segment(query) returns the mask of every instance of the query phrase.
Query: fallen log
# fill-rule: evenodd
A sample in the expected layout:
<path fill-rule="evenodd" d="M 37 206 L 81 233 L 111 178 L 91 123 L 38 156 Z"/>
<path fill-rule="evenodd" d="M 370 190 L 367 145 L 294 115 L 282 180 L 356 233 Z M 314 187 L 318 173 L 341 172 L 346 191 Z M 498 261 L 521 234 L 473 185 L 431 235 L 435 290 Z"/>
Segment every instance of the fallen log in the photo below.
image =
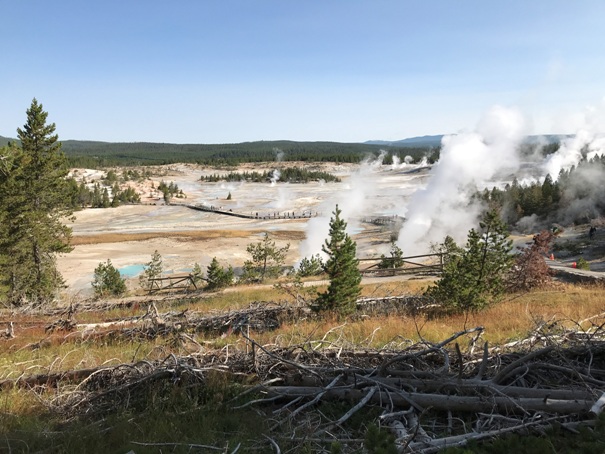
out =
<path fill-rule="evenodd" d="M 587 400 L 583 399 L 569 400 L 504 396 L 483 396 L 477 397 L 419 393 L 415 392 L 402 392 L 381 391 L 372 395 L 371 403 L 389 402 L 398 407 L 409 407 L 410 401 L 422 407 L 448 411 L 473 412 L 480 412 L 499 411 L 511 413 L 517 413 L 521 411 L 539 411 L 551 413 L 584 413 L 588 412 L 596 400 Z M 276 397 L 282 397 L 286 399 L 301 397 L 312 397 L 325 391 L 321 387 L 302 387 L 272 386 L 263 389 L 269 398 Z M 338 387 L 327 390 L 324 395 L 325 399 L 352 401 L 359 401 L 366 393 L 362 390 L 358 389 Z"/>
<path fill-rule="evenodd" d="M 388 377 L 368 377 L 361 375 L 340 373 L 339 384 L 346 386 L 361 387 L 376 383 L 393 386 L 399 389 L 431 394 L 454 394 L 458 395 L 483 396 L 500 395 L 515 398 L 528 398 L 566 400 L 592 400 L 597 398 L 594 392 L 586 388 L 570 389 L 532 388 L 517 386 L 504 386 L 498 385 L 489 380 L 464 379 L 460 380 L 445 376 L 441 378 L 435 376 L 431 379 L 423 379 Z M 302 387 L 319 387 L 315 377 L 296 377 L 288 376 L 283 379 L 283 386 Z M 325 375 L 324 379 L 332 378 Z"/>

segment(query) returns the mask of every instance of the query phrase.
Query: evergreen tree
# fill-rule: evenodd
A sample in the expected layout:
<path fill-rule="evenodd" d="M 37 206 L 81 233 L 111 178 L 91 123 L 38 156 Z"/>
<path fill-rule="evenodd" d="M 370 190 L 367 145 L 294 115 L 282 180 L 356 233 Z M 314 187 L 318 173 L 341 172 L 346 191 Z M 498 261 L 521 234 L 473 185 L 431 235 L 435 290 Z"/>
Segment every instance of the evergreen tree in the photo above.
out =
<path fill-rule="evenodd" d="M 442 263 L 445 267 L 451 262 L 459 259 L 464 251 L 462 247 L 458 246 L 454 240 L 451 236 L 447 235 L 445 238 L 443 243 L 437 244 L 432 244 L 430 249 L 432 253 L 438 254 L 442 255 Z"/>
<path fill-rule="evenodd" d="M 83 183 L 82 181 L 78 187 L 78 193 L 77 195 L 78 207 L 83 208 L 87 206 L 91 203 L 92 194 L 84 182 Z"/>
<path fill-rule="evenodd" d="M 234 277 L 233 269 L 230 265 L 227 269 L 221 267 L 215 256 L 211 262 L 207 269 L 207 283 L 208 281 L 207 290 L 213 290 L 223 288 L 228 286 L 232 284 Z"/>
<path fill-rule="evenodd" d="M 143 272 L 139 278 L 139 283 L 141 287 L 147 290 L 151 290 L 153 281 L 154 278 L 161 277 L 163 270 L 163 261 L 161 256 L 159 252 L 155 250 L 151 258 L 150 262 L 147 263 Z"/>
<path fill-rule="evenodd" d="M 196 262 L 194 265 L 192 270 L 190 274 L 192 279 L 196 286 L 202 281 L 203 277 L 203 272 L 200 265 Z"/>
<path fill-rule="evenodd" d="M 100 186 L 98 183 L 94 183 L 91 199 L 91 206 L 94 208 L 101 208 L 102 206 L 102 199 L 101 195 Z"/>
<path fill-rule="evenodd" d="M 297 276 L 302 277 L 316 276 L 323 273 L 324 264 L 322 259 L 320 255 L 316 254 L 311 256 L 310 258 L 303 258 L 300 263 L 298 267 Z"/>
<path fill-rule="evenodd" d="M 358 268 L 358 261 L 356 257 L 356 244 L 345 231 L 347 224 L 340 216 L 341 212 L 337 204 L 330 222 L 330 228 L 329 237 L 321 249 L 329 256 L 324 266 L 324 271 L 328 274 L 330 282 L 327 291 L 319 296 L 314 309 L 319 311 L 328 310 L 334 310 L 344 315 L 354 312 L 356 308 L 356 301 L 360 293 L 361 275 Z"/>
<path fill-rule="evenodd" d="M 111 206 L 111 203 L 109 198 L 109 194 L 107 188 L 105 188 L 103 189 L 102 198 L 102 206 L 103 208 L 107 208 Z"/>
<path fill-rule="evenodd" d="M 4 147 L 0 148 L 0 191 L 1 195 L 0 200 L 0 299 L 4 299 L 12 293 L 16 295 L 20 291 L 16 284 L 25 283 L 23 279 L 18 278 L 20 272 L 23 273 L 26 269 L 20 266 L 17 256 L 11 256 L 10 251 L 15 249 L 10 240 L 10 236 L 15 230 L 10 218 L 16 207 L 20 206 L 22 199 L 18 190 L 19 175 L 22 171 L 21 164 L 23 158 L 21 149 L 11 143 Z"/>
<path fill-rule="evenodd" d="M 267 278 L 274 278 L 278 277 L 280 273 L 290 246 L 289 244 L 282 248 L 278 248 L 273 240 L 270 239 L 269 235 L 265 233 L 262 241 L 255 244 L 252 243 L 247 246 L 247 251 L 251 256 L 251 260 L 244 262 L 244 271 L 242 279 L 248 282 L 262 282 Z"/>
<path fill-rule="evenodd" d="M 392 242 L 391 245 L 390 257 L 386 257 L 383 253 L 381 256 L 381 260 L 378 265 L 378 269 L 393 269 L 402 267 L 405 263 L 403 259 L 403 251 L 399 248 L 395 242 Z"/>
<path fill-rule="evenodd" d="M 512 243 L 508 238 L 506 227 L 495 210 L 491 210 L 484 215 L 481 221 L 479 230 L 471 229 L 468 234 L 467 244 L 463 251 L 458 255 L 450 257 L 445 264 L 443 274 L 437 285 L 429 288 L 427 294 L 443 305 L 448 313 L 466 313 L 481 310 L 502 295 L 505 290 L 507 274 L 511 267 L 513 259 L 511 253 Z"/>
<path fill-rule="evenodd" d="M 55 131 L 55 124 L 46 124 L 48 114 L 35 98 L 27 112 L 27 121 L 23 128 L 17 128 L 22 149 L 18 150 L 13 146 L 8 159 L 10 166 L 0 179 L 2 199 L 3 225 L 0 237 L 0 277 L 5 291 L 2 297 L 15 304 L 28 300 L 39 304 L 50 300 L 63 281 L 56 267 L 56 254 L 72 251 L 69 242 L 72 231 L 64 223 L 72 214 L 72 203 L 76 187 L 67 181 L 68 169 L 67 162 Z"/>
<path fill-rule="evenodd" d="M 108 258 L 107 262 L 102 262 L 95 268 L 92 285 L 96 297 L 103 297 L 111 295 L 114 296 L 122 296 L 126 291 L 125 279 L 121 277 L 120 273 L 113 265 Z"/>

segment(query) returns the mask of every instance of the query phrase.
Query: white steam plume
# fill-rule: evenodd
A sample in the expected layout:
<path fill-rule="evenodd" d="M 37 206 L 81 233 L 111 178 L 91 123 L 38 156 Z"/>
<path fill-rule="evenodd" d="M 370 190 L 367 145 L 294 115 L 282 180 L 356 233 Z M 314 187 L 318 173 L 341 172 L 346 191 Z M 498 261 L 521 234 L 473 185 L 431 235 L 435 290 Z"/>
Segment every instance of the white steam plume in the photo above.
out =
<path fill-rule="evenodd" d="M 275 186 L 277 182 L 280 178 L 281 177 L 281 173 L 278 169 L 274 169 L 271 174 L 270 180 L 271 182 L 271 186 Z"/>
<path fill-rule="evenodd" d="M 333 196 L 325 200 L 320 207 L 321 216 L 310 219 L 306 227 L 306 237 L 299 247 L 300 259 L 317 254 L 324 256 L 321 249 L 329 234 L 329 222 L 337 203 L 342 213 L 342 217 L 347 223 L 347 232 L 350 234 L 358 228 L 357 219 L 368 212 L 368 202 L 373 204 L 379 190 L 375 183 L 375 173 L 379 171 L 387 152 L 381 151 L 380 155 L 374 159 L 369 158 L 363 161 L 359 168 L 344 184 L 342 190 L 335 192 Z"/>
<path fill-rule="evenodd" d="M 398 170 L 403 169 L 409 166 L 413 163 L 414 159 L 411 155 L 406 155 L 402 163 L 401 160 L 398 155 L 393 155 L 392 158 L 392 162 L 391 169 L 394 170 Z M 426 157 L 423 157 L 423 160 L 426 164 Z"/>
<path fill-rule="evenodd" d="M 544 172 L 550 174 L 554 180 L 558 179 L 560 171 L 564 169 L 566 170 L 578 164 L 582 158 L 582 148 L 593 141 L 594 137 L 592 133 L 585 129 L 580 129 L 573 137 L 565 139 L 561 142 L 559 149 L 554 153 L 548 156 L 543 166 Z"/>
<path fill-rule="evenodd" d="M 278 162 L 282 162 L 284 158 L 285 154 L 285 152 L 278 148 L 274 148 L 273 151 L 276 155 L 276 161 Z"/>
<path fill-rule="evenodd" d="M 519 168 L 518 146 L 523 137 L 525 128 L 523 118 L 519 110 L 495 106 L 482 119 L 474 132 L 443 137 L 439 162 L 431 169 L 431 177 L 425 189 L 419 190 L 413 195 L 405 214 L 406 220 L 399 234 L 398 244 L 406 255 L 427 253 L 431 243 L 442 242 L 446 235 L 453 237 L 459 243 L 464 241 L 470 228 L 475 226 L 482 207 L 470 200 L 477 188 L 486 184 L 501 172 L 514 172 Z"/>
<path fill-rule="evenodd" d="M 605 100 L 599 107 L 587 107 L 582 115 L 575 116 L 576 132 L 574 136 L 563 140 L 558 150 L 554 153 L 548 156 L 543 166 L 545 174 L 549 173 L 554 180 L 557 180 L 561 170 L 568 170 L 579 163 L 583 157 L 582 153 L 587 152 L 586 157 L 591 160 L 594 156 L 605 154 L 605 138 L 600 134 L 602 130 L 605 119 Z"/>

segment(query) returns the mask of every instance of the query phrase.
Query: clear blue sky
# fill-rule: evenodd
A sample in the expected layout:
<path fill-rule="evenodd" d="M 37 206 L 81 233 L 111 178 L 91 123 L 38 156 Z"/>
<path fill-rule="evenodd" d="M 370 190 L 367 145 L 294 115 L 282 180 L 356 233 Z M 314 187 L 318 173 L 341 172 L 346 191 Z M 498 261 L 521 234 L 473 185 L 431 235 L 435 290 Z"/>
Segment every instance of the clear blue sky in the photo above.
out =
<path fill-rule="evenodd" d="M 535 133 L 566 133 L 565 114 L 603 103 L 605 92 L 605 1 L 513 0 L 504 1 L 428 0 L 284 0 L 96 1 L 0 0 L 0 53 L 3 65 L 0 74 L 0 135 L 13 137 L 25 121 L 25 111 L 34 96 L 43 104 L 61 139 L 190 143 L 223 143 L 273 139 L 355 141 L 374 139 L 395 140 L 418 135 L 449 133 L 472 128 L 484 111 L 494 104 L 519 106 L 533 122 Z"/>

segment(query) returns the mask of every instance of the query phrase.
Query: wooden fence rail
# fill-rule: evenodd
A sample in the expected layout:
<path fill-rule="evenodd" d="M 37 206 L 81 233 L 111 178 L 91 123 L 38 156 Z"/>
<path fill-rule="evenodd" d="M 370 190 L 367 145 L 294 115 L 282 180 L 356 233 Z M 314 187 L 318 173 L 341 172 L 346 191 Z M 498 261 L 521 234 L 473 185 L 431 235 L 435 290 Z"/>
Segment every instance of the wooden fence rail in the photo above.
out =
<path fill-rule="evenodd" d="M 440 274 L 443 270 L 443 253 L 435 253 L 433 254 L 427 254 L 403 257 L 399 258 L 393 257 L 386 257 L 359 259 L 360 264 L 374 262 L 374 263 L 360 270 L 363 275 L 377 275 L 381 276 L 407 274 L 420 274 L 424 273 L 435 274 Z M 402 261 L 401 266 L 384 268 L 378 267 L 382 264 L 391 262 L 394 265 L 396 261 Z M 416 259 L 429 259 L 436 258 L 431 261 L 423 260 L 419 261 Z"/>
<path fill-rule="evenodd" d="M 188 274 L 176 274 L 158 277 L 149 278 L 149 293 L 153 293 L 165 290 L 188 290 L 192 287 L 197 290 L 198 289 L 194 275 L 190 273 Z"/>

